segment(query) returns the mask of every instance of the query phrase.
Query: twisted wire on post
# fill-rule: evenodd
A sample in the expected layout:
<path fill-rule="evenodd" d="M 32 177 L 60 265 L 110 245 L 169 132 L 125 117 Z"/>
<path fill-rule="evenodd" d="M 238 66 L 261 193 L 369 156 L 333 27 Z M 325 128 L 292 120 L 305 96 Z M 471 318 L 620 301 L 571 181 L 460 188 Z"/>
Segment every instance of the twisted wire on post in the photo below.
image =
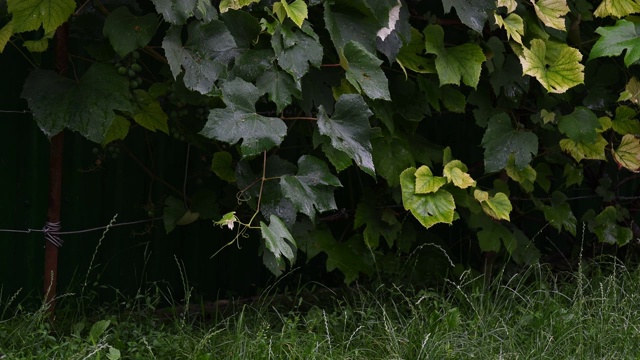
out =
<path fill-rule="evenodd" d="M 61 229 L 61 222 L 47 222 L 42 230 L 44 234 L 45 240 L 48 241 L 57 247 L 61 247 L 64 241 L 59 237 L 59 233 Z"/>

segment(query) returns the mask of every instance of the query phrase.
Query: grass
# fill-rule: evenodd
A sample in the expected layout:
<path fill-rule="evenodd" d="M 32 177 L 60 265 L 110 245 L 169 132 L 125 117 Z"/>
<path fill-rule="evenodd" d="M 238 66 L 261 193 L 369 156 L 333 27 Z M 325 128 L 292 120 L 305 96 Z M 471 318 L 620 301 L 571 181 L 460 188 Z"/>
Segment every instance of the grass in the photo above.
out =
<path fill-rule="evenodd" d="M 301 293 L 289 296 L 285 304 L 282 296 L 264 296 L 254 303 L 232 305 L 230 315 L 206 311 L 204 304 L 182 308 L 176 307 L 160 316 L 157 307 L 163 293 L 151 293 L 120 301 L 112 306 L 82 311 L 85 299 L 71 295 L 59 300 L 62 305 L 55 321 L 50 321 L 43 306 L 33 312 L 0 296 L 0 314 L 5 320 L 0 321 L 0 358 L 6 359 L 365 359 L 634 359 L 640 356 L 640 269 L 629 269 L 614 259 L 608 258 L 597 263 L 583 265 L 579 272 L 565 275 L 562 282 L 544 266 L 536 265 L 520 273 L 499 277 L 486 287 L 483 277 L 473 277 L 469 271 L 441 290 L 425 289 L 387 284 L 372 288 L 351 287 L 351 291 L 338 295 L 326 290 L 314 292 L 316 299 L 311 301 Z"/>

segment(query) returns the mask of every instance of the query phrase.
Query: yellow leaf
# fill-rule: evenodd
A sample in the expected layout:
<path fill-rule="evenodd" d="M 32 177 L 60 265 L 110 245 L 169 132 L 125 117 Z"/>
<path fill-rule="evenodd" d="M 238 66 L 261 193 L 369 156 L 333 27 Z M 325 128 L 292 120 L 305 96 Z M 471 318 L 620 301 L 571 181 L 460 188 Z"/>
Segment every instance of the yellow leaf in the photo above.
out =
<path fill-rule="evenodd" d="M 611 16 L 621 18 L 634 13 L 640 12 L 640 4 L 633 0 L 603 0 L 593 14 L 597 17 L 607 17 Z"/>
<path fill-rule="evenodd" d="M 508 37 L 520 44 L 523 44 L 521 36 L 525 35 L 524 34 L 524 24 L 523 20 L 519 15 L 515 14 L 510 14 L 504 19 L 498 14 L 494 14 L 495 19 L 496 23 L 499 27 L 504 28 L 507 32 Z"/>
<path fill-rule="evenodd" d="M 4 48 L 9 41 L 11 37 L 13 34 L 13 24 L 11 21 L 5 25 L 1 30 L 0 28 L 0 52 L 1 54 L 4 49 Z"/>
<path fill-rule="evenodd" d="M 544 0 L 534 1 L 532 0 L 535 11 L 539 19 L 547 26 L 559 30 L 565 30 L 565 19 L 562 17 L 567 14 L 569 10 L 566 0 Z"/>
<path fill-rule="evenodd" d="M 449 182 L 453 182 L 454 185 L 462 189 L 477 185 L 471 176 L 467 173 L 468 169 L 461 161 L 457 160 L 453 160 L 446 164 L 444 168 L 443 173 L 444 177 L 448 179 Z"/>
<path fill-rule="evenodd" d="M 578 162 L 584 159 L 601 160 L 606 160 L 604 151 L 606 146 L 608 143 L 601 134 L 597 134 L 596 142 L 592 144 L 578 143 L 570 139 L 564 139 L 560 140 L 560 146 L 562 150 L 568 153 Z"/>
<path fill-rule="evenodd" d="M 498 0 L 497 3 L 497 7 L 505 7 L 507 8 L 507 12 L 510 13 L 514 11 L 517 7 L 517 3 L 516 0 Z"/>
<path fill-rule="evenodd" d="M 620 169 L 623 167 L 633 172 L 640 172 L 640 140 L 635 136 L 631 134 L 628 134 L 623 136 L 620 144 L 616 150 L 612 150 L 612 154 Z"/>

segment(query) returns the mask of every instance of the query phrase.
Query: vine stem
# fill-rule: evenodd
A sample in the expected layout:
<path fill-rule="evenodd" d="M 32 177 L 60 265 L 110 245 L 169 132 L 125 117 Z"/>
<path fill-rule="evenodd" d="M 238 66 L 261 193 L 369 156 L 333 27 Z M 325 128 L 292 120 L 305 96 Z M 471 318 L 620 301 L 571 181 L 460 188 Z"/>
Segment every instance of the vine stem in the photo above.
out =
<path fill-rule="evenodd" d="M 266 180 L 266 169 L 267 155 L 266 151 L 263 151 L 263 163 L 262 176 L 260 180 L 260 187 L 257 204 L 256 210 L 247 225 L 247 227 L 251 228 L 252 226 L 253 221 L 260 211 L 262 195 L 263 194 L 264 184 Z"/>

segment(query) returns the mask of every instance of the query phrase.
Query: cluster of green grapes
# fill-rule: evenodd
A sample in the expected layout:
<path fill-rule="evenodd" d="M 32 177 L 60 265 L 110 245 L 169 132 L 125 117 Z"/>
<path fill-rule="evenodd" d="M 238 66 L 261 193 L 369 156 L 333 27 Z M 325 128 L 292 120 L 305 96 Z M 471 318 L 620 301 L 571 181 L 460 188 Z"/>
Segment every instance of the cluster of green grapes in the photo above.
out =
<path fill-rule="evenodd" d="M 92 153 L 96 156 L 95 165 L 96 167 L 100 167 L 105 161 L 109 159 L 116 160 L 118 157 L 121 151 L 120 147 L 117 144 L 113 143 L 102 149 L 95 147 L 92 149 Z"/>
<path fill-rule="evenodd" d="M 138 87 L 142 84 L 142 78 L 138 75 L 142 70 L 142 66 L 138 62 L 140 56 L 139 52 L 135 51 L 127 57 L 116 63 L 115 66 L 117 70 L 120 75 L 127 76 L 130 80 L 130 87 L 134 89 Z"/>

